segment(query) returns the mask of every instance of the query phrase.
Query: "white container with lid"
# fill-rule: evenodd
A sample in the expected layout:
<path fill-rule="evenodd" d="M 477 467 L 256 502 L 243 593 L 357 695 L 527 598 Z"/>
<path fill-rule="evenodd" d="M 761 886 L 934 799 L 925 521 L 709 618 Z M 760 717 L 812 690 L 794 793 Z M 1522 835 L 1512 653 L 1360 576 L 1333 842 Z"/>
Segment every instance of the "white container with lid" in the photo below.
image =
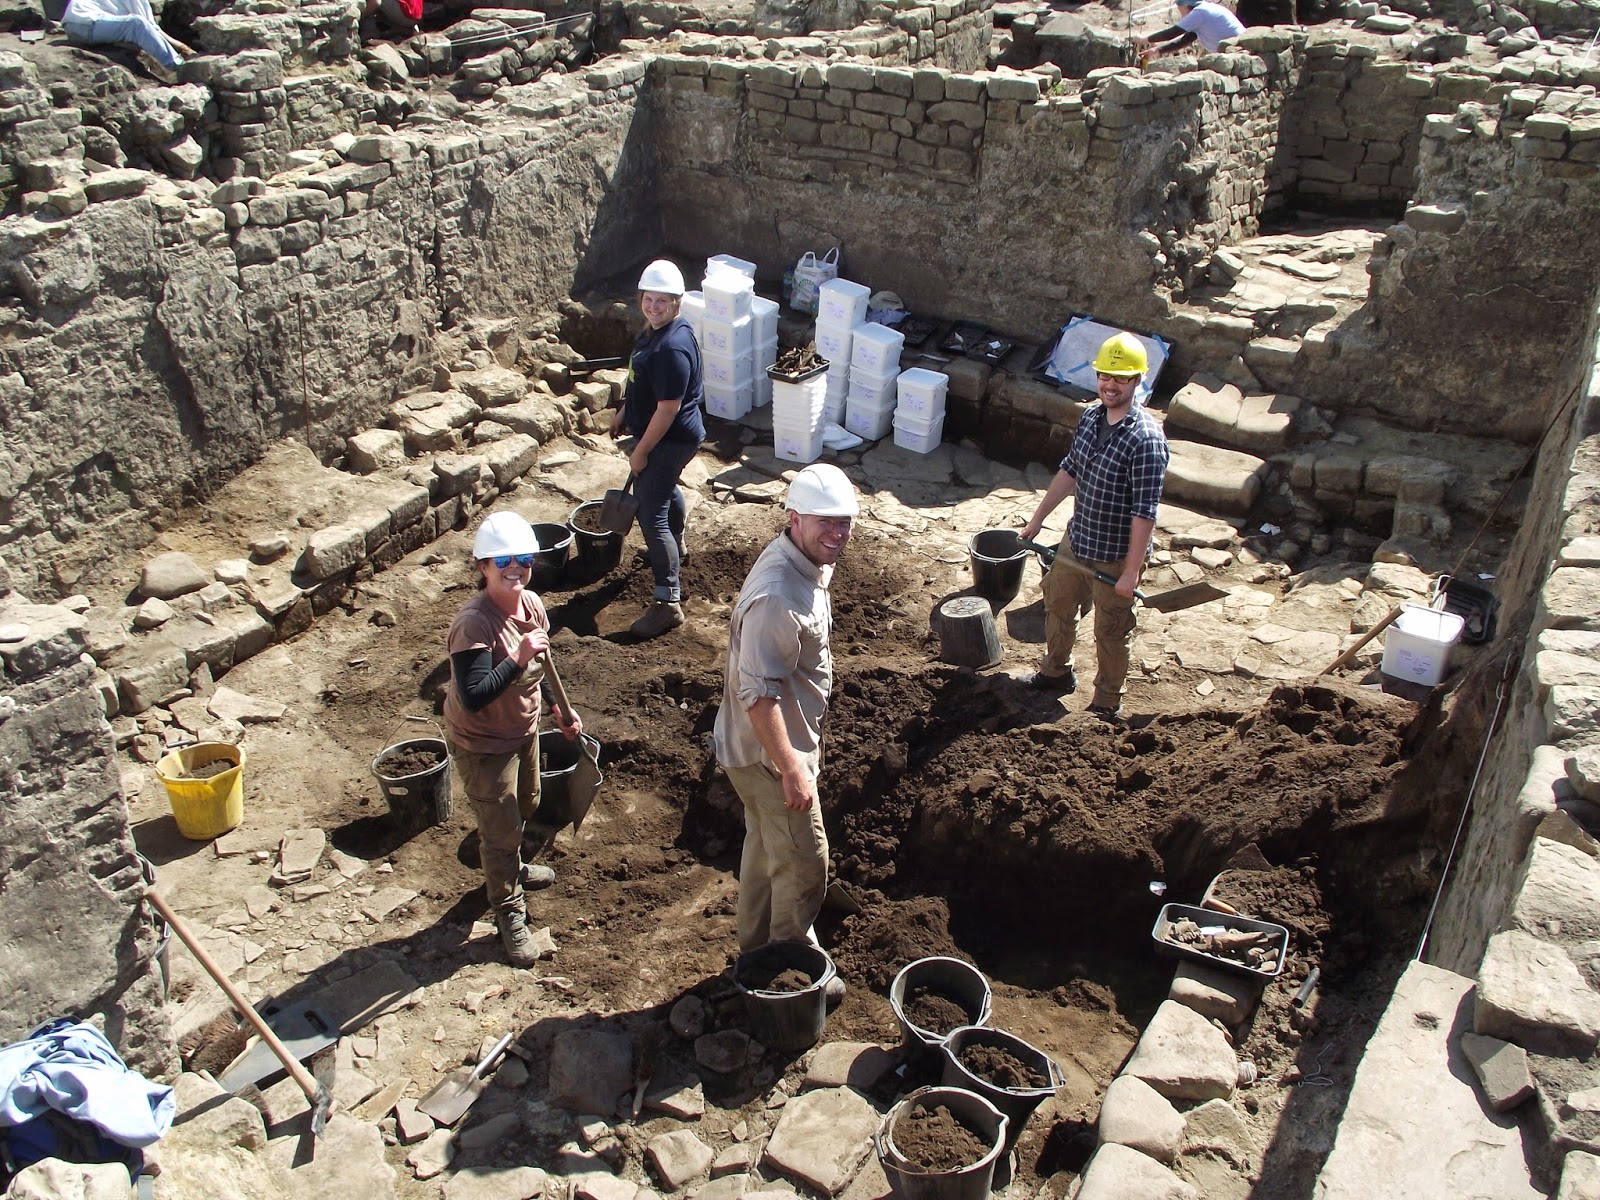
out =
<path fill-rule="evenodd" d="M 750 412 L 754 397 L 753 381 L 747 379 L 741 386 L 725 387 L 708 382 L 703 385 L 704 400 L 706 411 L 711 415 L 728 420 L 738 420 Z"/>
<path fill-rule="evenodd" d="M 747 316 L 731 322 L 708 316 L 702 322 L 698 341 L 704 354 L 737 355 L 749 355 L 753 349 L 753 318 Z"/>
<path fill-rule="evenodd" d="M 847 396 L 851 403 L 859 402 L 875 409 L 880 408 L 895 409 L 897 399 L 896 381 L 893 375 L 886 378 L 862 372 L 852 368 Z"/>
<path fill-rule="evenodd" d="M 1464 623 L 1463 616 L 1450 612 L 1410 603 L 1403 605 L 1401 613 L 1385 633 L 1383 654 L 1380 668 L 1383 674 L 1399 680 L 1429 686 L 1438 684 L 1447 672 L 1450 647 L 1459 639 Z"/>
<path fill-rule="evenodd" d="M 854 330 L 852 328 L 832 323 L 818 321 L 814 336 L 817 354 L 830 362 L 830 371 L 838 369 L 849 369 Z"/>
<path fill-rule="evenodd" d="M 870 289 L 861 284 L 843 279 L 835 279 L 823 283 L 819 289 L 817 316 L 819 324 L 823 323 L 853 327 L 865 322 Z"/>
<path fill-rule="evenodd" d="M 853 396 L 847 400 L 844 427 L 850 432 L 868 440 L 877 441 L 888 435 L 893 425 L 894 411 L 893 405 L 874 406 L 857 400 Z"/>
<path fill-rule="evenodd" d="M 706 267 L 706 275 L 711 275 L 720 270 L 730 270 L 744 275 L 754 281 L 756 273 L 756 264 L 730 254 L 722 253 L 708 257 Z"/>
<path fill-rule="evenodd" d="M 928 454 L 941 443 L 944 420 L 943 413 L 928 423 L 912 417 L 908 419 L 897 410 L 894 417 L 894 445 L 919 454 Z"/>
<path fill-rule="evenodd" d="M 891 370 L 898 373 L 900 356 L 903 349 L 905 334 L 899 330 L 875 323 L 867 322 L 855 329 L 852 344 L 851 366 L 881 375 Z"/>
<path fill-rule="evenodd" d="M 896 383 L 900 411 L 907 414 L 928 418 L 944 414 L 949 377 L 942 373 L 921 368 L 909 368 L 898 375 Z"/>
<path fill-rule="evenodd" d="M 723 389 L 753 386 L 755 369 L 751 355 L 728 355 L 716 354 L 706 351 L 701 356 L 703 385 L 708 388 L 714 385 Z"/>
<path fill-rule="evenodd" d="M 751 315 L 753 323 L 753 339 L 757 344 L 770 341 L 775 342 L 777 338 L 777 331 L 780 308 L 778 302 L 759 295 L 753 295 L 751 299 Z"/>
<path fill-rule="evenodd" d="M 734 271 L 722 270 L 707 276 L 702 285 L 707 318 L 731 322 L 750 316 L 753 293 L 753 281 L 748 277 Z"/>

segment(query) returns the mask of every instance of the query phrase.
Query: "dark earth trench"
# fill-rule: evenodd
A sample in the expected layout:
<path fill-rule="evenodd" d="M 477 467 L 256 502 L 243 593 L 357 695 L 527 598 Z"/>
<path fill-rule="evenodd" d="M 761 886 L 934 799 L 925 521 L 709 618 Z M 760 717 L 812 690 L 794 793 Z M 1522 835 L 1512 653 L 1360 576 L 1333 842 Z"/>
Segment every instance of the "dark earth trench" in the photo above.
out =
<path fill-rule="evenodd" d="M 963 584 L 902 551 L 894 538 L 859 529 L 833 579 L 835 688 L 826 728 L 821 794 L 837 885 L 816 929 L 851 990 L 822 1037 L 897 1045 L 902 1033 L 886 995 L 897 973 L 913 959 L 942 954 L 975 963 L 993 988 L 991 1024 L 1050 1055 L 1066 1083 L 1029 1121 L 1017 1145 L 1014 1189 L 1072 1178 L 1092 1152 L 1099 1099 L 1167 992 L 1174 964 L 1154 947 L 1150 931 L 1163 902 L 1198 903 L 1208 888 L 1245 914 L 1289 928 L 1288 961 L 1234 1041 L 1258 1078 L 1238 1095 L 1262 1152 L 1243 1169 L 1257 1198 L 1310 1196 L 1363 1047 L 1414 947 L 1437 877 L 1437 829 L 1466 788 L 1427 710 L 1376 691 L 1326 679 L 1265 687 L 1254 705 L 1195 707 L 1192 685 L 1145 692 L 1127 727 L 1101 722 L 1004 674 L 942 665 L 929 623 L 935 600 Z M 529 901 L 561 947 L 540 998 L 560 995 L 559 1017 L 507 985 L 500 1002 L 527 1021 L 520 1041 L 537 1060 L 563 1028 L 598 1023 L 636 1033 L 691 993 L 705 1002 L 709 1028 L 749 1028 L 729 968 L 742 813 L 707 744 L 722 689 L 727 613 L 753 558 L 778 527 L 776 509 L 751 503 L 696 508 L 684 578 L 688 623 L 660 640 L 638 645 L 624 632 L 649 596 L 650 578 L 635 540 L 612 572 L 546 592 L 563 683 L 602 746 L 606 784 L 581 835 L 562 834 L 546 852 L 558 882 Z M 440 588 L 403 604 L 396 629 L 371 624 L 359 599 L 290 645 L 288 658 L 241 663 L 228 682 L 255 693 L 287 685 L 305 656 L 338 663 L 310 708 L 317 737 L 349 753 L 313 797 L 274 782 L 307 747 L 291 731 L 252 733 L 253 812 L 322 823 L 337 849 L 390 867 L 418 895 L 410 928 L 383 931 L 421 984 L 498 963 L 497 947 L 462 936 L 484 910 L 473 823 L 459 792 L 449 821 L 413 834 L 395 824 L 365 769 L 404 713 L 439 704 L 447 679 L 441 641 L 452 614 L 470 595 L 463 556 L 422 566 Z M 654 1079 L 701 1077 L 724 1130 L 741 1114 L 761 1114 L 800 1056 L 773 1051 L 733 1076 L 696 1071 L 693 1042 L 667 1039 Z M 533 1122 L 513 1161 L 540 1163 L 572 1135 L 560 1122 Z M 918 1084 L 938 1082 L 936 1064 L 912 1059 L 873 1092 L 883 1107 Z M 161 819 L 136 805 L 141 845 L 160 863 Z M 517 502 L 532 519 L 554 519 L 554 496 Z M 1321 981 L 1304 1006 L 1292 1000 L 1313 969 Z M 315 975 L 282 991 L 284 1001 L 320 985 Z M 1016 604 L 1037 603 L 1036 575 Z M 359 966 L 363 949 L 333 959 Z"/>

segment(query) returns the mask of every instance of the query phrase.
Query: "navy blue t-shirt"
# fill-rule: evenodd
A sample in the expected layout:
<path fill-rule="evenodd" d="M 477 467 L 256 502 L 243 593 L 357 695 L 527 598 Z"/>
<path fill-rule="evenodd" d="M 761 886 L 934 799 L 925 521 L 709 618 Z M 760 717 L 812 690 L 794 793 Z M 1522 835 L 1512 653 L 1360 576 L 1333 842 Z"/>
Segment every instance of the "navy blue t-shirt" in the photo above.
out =
<path fill-rule="evenodd" d="M 661 400 L 679 399 L 681 404 L 673 424 L 664 436 L 664 441 L 698 443 L 704 440 L 703 395 L 700 353 L 689 324 L 680 317 L 657 330 L 648 329 L 637 338 L 631 358 L 624 400 L 624 423 L 628 432 L 638 437 L 643 434 Z"/>

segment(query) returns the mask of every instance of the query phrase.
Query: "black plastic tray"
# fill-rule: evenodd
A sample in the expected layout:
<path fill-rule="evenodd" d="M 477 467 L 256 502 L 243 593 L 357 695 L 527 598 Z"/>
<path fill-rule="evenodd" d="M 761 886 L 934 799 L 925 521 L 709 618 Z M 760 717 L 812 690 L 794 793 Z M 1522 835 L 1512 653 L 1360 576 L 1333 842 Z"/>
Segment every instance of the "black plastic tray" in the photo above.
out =
<path fill-rule="evenodd" d="M 1172 903 L 1163 906 L 1152 929 L 1152 938 L 1157 952 L 1197 962 L 1220 969 L 1258 979 L 1277 978 L 1286 966 L 1289 932 L 1284 926 L 1243 916 L 1227 914 L 1209 908 Z M 1270 969 L 1257 969 L 1238 961 L 1204 952 L 1188 945 L 1167 940 L 1165 934 L 1170 926 L 1185 918 L 1203 926 L 1219 926 L 1225 929 L 1267 933 L 1274 936 L 1277 951 L 1275 965 Z"/>

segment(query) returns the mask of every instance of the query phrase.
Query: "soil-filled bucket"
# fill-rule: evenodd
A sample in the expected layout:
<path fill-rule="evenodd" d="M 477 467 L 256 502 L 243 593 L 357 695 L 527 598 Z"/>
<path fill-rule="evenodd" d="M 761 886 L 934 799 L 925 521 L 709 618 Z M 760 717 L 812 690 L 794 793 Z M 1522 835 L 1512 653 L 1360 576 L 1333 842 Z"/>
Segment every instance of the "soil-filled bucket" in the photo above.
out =
<path fill-rule="evenodd" d="M 620 564 L 627 534 L 609 531 L 602 522 L 600 511 L 604 501 L 592 500 L 578 505 L 569 516 L 567 523 L 573 540 L 567 567 L 568 576 L 584 583 L 606 576 Z"/>
<path fill-rule="evenodd" d="M 992 992 L 988 980 L 976 967 L 962 960 L 948 957 L 930 957 L 913 961 L 900 971 L 891 984 L 889 998 L 892 1010 L 902 1030 L 904 1055 L 909 1059 L 926 1064 L 933 1062 L 949 1034 L 955 1028 L 986 1025 L 991 1012 Z M 915 995 L 923 990 L 954 1003 L 966 1014 L 964 1019 L 943 1030 L 928 1028 L 918 1024 L 906 1013 L 907 1006 Z"/>
<path fill-rule="evenodd" d="M 826 1023 L 825 988 L 837 972 L 829 954 L 806 941 L 773 942 L 741 956 L 735 962 L 734 983 L 744 995 L 752 1036 L 767 1047 L 787 1051 L 807 1050 L 820 1039 Z M 774 990 L 768 986 L 778 977 L 789 970 L 798 971 L 811 981 L 796 990 Z"/>
<path fill-rule="evenodd" d="M 437 736 L 411 739 L 390 745 L 374 758 L 371 767 L 396 822 L 404 829 L 415 831 L 448 821 L 451 810 L 451 760 L 446 742 Z"/>
<path fill-rule="evenodd" d="M 186 838 L 199 841 L 211 840 L 237 827 L 243 818 L 242 771 L 246 756 L 239 746 L 218 742 L 201 742 L 166 754 L 155 764 L 155 772 L 167 791 L 169 802 L 180 833 Z"/>
<path fill-rule="evenodd" d="M 1028 552 L 1014 529 L 987 529 L 976 534 L 969 540 L 969 553 L 975 588 L 997 611 L 1014 599 L 1020 588 Z"/>
<path fill-rule="evenodd" d="M 567 562 L 573 542 L 573 531 L 563 522 L 536 522 L 531 524 L 540 548 L 535 554 L 530 583 L 534 590 L 540 592 L 559 586 L 565 579 Z"/>
<path fill-rule="evenodd" d="M 1009 1121 L 1005 1114 L 982 1096 L 958 1087 L 937 1086 L 919 1089 L 896 1104 L 886 1116 L 874 1138 L 874 1148 L 892 1191 L 899 1200 L 987 1200 L 992 1188 L 996 1169 L 1008 1142 Z M 917 1153 L 910 1124 L 918 1112 L 932 1113 L 939 1108 L 944 1108 L 966 1129 L 988 1143 L 986 1151 L 970 1163 L 943 1169 L 930 1169 Z"/>
<path fill-rule="evenodd" d="M 170 948 L 172 933 L 165 919 L 152 908 L 152 912 L 157 940 L 155 956 L 161 978 L 163 999 L 167 999 L 170 991 Z M 154 890 L 158 883 L 156 868 L 150 860 L 141 854 L 137 856 L 147 889 Z"/>
<path fill-rule="evenodd" d="M 944 1062 L 942 1081 L 944 1085 L 970 1090 L 985 1098 L 1009 1118 L 1010 1128 L 1004 1149 L 1009 1154 L 1030 1116 L 1042 1101 L 1053 1095 L 1066 1082 L 1061 1069 L 1050 1057 L 1020 1038 L 1000 1030 L 976 1026 L 960 1028 L 950 1033 L 942 1047 Z M 968 1068 L 962 1056 L 973 1047 L 989 1047 L 1008 1055 L 1043 1079 L 1044 1083 L 1034 1086 L 1002 1086 Z"/>

